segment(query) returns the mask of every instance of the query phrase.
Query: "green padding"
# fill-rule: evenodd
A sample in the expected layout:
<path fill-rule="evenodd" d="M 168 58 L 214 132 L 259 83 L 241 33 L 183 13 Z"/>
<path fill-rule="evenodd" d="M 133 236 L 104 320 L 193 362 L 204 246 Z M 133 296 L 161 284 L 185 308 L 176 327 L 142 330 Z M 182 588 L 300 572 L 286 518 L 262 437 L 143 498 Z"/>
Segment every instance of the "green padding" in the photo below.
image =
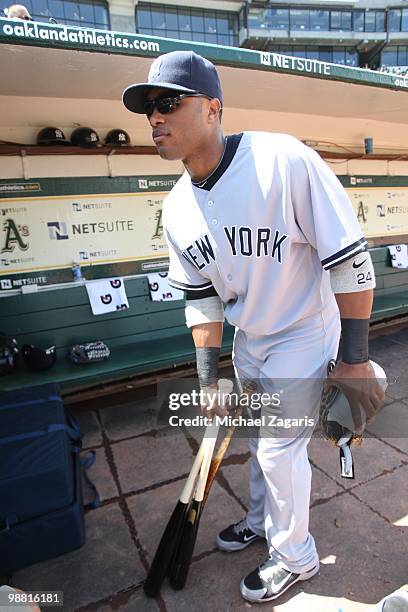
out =
<path fill-rule="evenodd" d="M 389 317 L 394 317 L 398 315 L 403 315 L 408 313 L 408 288 L 404 291 L 388 295 L 375 296 L 371 320 L 374 321 Z"/>

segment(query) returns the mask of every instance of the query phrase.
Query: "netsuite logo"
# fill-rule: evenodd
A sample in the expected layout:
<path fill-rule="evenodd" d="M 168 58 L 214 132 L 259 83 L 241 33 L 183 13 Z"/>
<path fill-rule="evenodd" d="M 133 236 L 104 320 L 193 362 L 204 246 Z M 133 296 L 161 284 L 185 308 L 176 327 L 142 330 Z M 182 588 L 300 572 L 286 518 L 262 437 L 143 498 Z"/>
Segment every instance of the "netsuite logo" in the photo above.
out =
<path fill-rule="evenodd" d="M 9 279 L 1 279 L 0 282 L 0 288 L 3 289 L 12 289 L 12 281 Z"/>
<path fill-rule="evenodd" d="M 67 230 L 67 224 L 64 222 L 60 222 L 54 221 L 56 222 L 48 222 L 47 224 L 49 235 L 50 240 L 64 240 L 69 238 Z"/>

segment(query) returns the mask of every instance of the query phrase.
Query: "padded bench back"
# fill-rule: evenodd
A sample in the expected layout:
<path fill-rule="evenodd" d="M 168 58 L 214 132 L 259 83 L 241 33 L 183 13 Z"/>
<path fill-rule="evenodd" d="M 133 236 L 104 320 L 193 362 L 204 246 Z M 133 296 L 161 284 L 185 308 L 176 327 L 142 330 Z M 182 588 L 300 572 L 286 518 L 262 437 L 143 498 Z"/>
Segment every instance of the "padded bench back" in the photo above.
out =
<path fill-rule="evenodd" d="M 150 297 L 147 277 L 125 280 L 126 291 L 129 302 L 129 309 L 96 316 L 92 314 L 85 286 L 69 287 L 64 289 L 0 298 L 0 331 L 16 337 L 20 346 L 25 343 L 33 344 L 44 348 L 56 344 L 58 357 L 65 353 L 70 345 L 96 340 L 103 340 L 111 347 L 126 345 L 152 340 L 174 337 L 176 342 L 178 337 L 191 334 L 184 323 L 184 300 L 164 302 L 153 302 Z M 375 299 L 373 319 L 377 319 L 386 314 L 392 304 L 397 311 L 400 307 L 403 312 L 408 312 L 408 271 L 392 268 L 387 247 L 371 249 L 376 275 L 377 287 L 375 291 Z"/>
<path fill-rule="evenodd" d="M 130 309 L 96 316 L 92 313 L 86 290 L 84 285 L 62 289 L 3 298 L 0 302 L 0 330 L 16 337 L 20 345 L 27 343 L 45 348 L 56 344 L 58 357 L 66 354 L 68 347 L 74 344 L 103 339 L 110 347 L 125 345 L 187 333 L 184 320 L 184 301 L 160 302 L 151 302 L 147 278 L 126 279 L 125 284 Z"/>
<path fill-rule="evenodd" d="M 391 265 L 391 258 L 387 247 L 378 247 L 370 250 L 376 275 L 376 285 L 372 317 L 372 322 L 380 319 L 408 314 L 408 270 L 393 268 Z"/>
<path fill-rule="evenodd" d="M 16 337 L 20 347 L 26 343 L 45 348 L 55 344 L 57 349 L 57 364 L 52 370 L 39 374 L 34 374 L 21 365 L 13 375 L 0 378 L 0 388 L 16 388 L 36 383 L 58 381 L 66 387 L 74 387 L 78 384 L 90 385 L 103 381 L 134 374 L 141 374 L 194 361 L 194 349 L 190 332 L 184 324 L 184 300 L 165 302 L 153 302 L 150 297 L 147 277 L 125 280 L 125 285 L 130 309 L 97 316 L 92 314 L 85 286 L 81 285 L 61 289 L 0 298 L 0 331 Z M 372 320 L 379 320 L 408 313 L 408 271 L 391 268 L 388 248 L 371 249 L 377 280 Z M 106 362 L 83 367 L 74 366 L 65 359 L 68 348 L 75 343 L 82 343 L 102 339 L 112 350 L 111 359 Z M 226 324 L 223 349 L 224 354 L 231 350 L 233 329 Z"/>

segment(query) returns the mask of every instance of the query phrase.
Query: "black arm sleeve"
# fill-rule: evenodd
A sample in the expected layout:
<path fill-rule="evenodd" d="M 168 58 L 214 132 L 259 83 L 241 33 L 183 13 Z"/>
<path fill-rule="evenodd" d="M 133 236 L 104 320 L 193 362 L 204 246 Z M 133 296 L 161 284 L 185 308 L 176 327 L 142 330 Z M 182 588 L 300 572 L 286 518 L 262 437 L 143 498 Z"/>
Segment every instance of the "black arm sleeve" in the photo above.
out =
<path fill-rule="evenodd" d="M 185 296 L 186 300 L 194 300 L 206 298 L 210 297 L 214 297 L 218 296 L 217 292 L 215 291 L 214 287 L 210 287 L 207 289 L 202 291 L 186 290 L 185 292 Z"/>

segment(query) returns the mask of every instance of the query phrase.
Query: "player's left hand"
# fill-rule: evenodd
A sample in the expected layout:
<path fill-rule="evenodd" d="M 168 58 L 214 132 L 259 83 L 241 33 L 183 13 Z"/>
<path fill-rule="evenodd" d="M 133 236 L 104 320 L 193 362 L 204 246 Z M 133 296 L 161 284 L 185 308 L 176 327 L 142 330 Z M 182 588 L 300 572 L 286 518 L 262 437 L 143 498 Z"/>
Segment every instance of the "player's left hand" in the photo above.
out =
<path fill-rule="evenodd" d="M 365 424 L 363 421 L 361 409 L 365 415 L 364 421 L 368 423 L 372 421 L 382 407 L 385 397 L 385 393 L 377 379 L 373 368 L 370 362 L 355 364 L 348 364 L 340 361 L 335 367 L 329 375 L 325 383 L 326 388 L 333 386 L 338 387 L 345 395 L 349 403 L 355 428 L 355 433 L 359 435 L 363 432 Z"/>

